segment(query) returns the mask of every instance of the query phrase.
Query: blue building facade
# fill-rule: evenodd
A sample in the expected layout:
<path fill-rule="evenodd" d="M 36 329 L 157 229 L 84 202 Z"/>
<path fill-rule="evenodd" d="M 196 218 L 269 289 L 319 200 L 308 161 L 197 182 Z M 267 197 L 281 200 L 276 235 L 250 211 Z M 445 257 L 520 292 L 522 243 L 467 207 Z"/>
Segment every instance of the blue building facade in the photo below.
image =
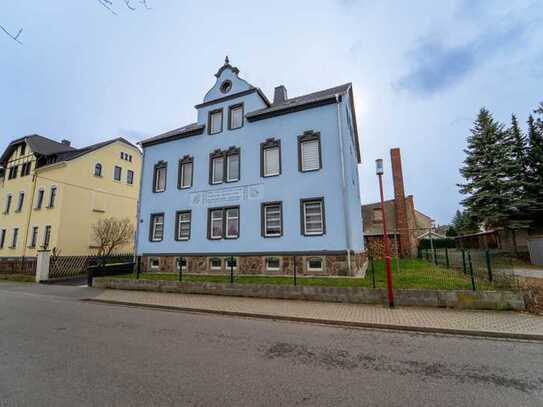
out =
<path fill-rule="evenodd" d="M 216 74 L 216 83 L 206 94 L 202 103 L 196 105 L 197 122 L 142 141 L 144 157 L 137 238 L 137 253 L 143 257 L 146 270 L 174 271 L 182 265 L 189 273 L 222 272 L 234 266 L 238 272 L 255 274 L 292 273 L 295 262 L 299 274 L 355 274 L 364 259 L 357 164 L 361 161 L 351 83 L 290 99 L 284 86 L 276 87 L 272 102 L 261 91 L 239 77 L 239 70 L 226 61 Z"/>

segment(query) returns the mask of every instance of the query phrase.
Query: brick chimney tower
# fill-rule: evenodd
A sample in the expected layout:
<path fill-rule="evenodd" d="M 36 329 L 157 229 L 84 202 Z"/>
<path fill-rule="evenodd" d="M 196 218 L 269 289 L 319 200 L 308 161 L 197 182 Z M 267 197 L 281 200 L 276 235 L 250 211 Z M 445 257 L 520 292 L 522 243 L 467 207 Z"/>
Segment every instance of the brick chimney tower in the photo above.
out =
<path fill-rule="evenodd" d="M 394 191 L 394 196 L 395 216 L 397 232 L 399 235 L 400 256 L 410 256 L 410 234 L 408 228 L 407 210 L 402 169 L 400 148 L 394 148 L 390 150 Z"/>

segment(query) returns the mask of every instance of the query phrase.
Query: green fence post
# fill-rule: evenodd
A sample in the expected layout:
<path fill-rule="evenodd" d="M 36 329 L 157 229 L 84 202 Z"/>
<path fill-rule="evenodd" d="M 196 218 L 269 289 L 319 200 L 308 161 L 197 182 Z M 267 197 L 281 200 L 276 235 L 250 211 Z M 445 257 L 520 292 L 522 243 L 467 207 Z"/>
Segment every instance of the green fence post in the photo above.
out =
<path fill-rule="evenodd" d="M 463 273 L 466 274 L 467 274 L 466 261 L 465 254 L 465 250 L 463 249 L 461 249 L 462 255 L 462 259 Z"/>
<path fill-rule="evenodd" d="M 434 258 L 434 262 L 436 266 L 438 265 L 437 250 L 437 249 L 435 246 L 433 250 Z"/>
<path fill-rule="evenodd" d="M 473 291 L 476 291 L 476 287 L 474 278 L 473 267 L 472 263 L 471 254 L 469 250 L 468 251 L 468 259 L 470 272 L 471 278 L 472 287 Z"/>
<path fill-rule="evenodd" d="M 371 267 L 372 275 L 372 285 L 374 289 L 376 288 L 375 277 L 375 269 L 373 256 L 370 256 Z"/>
<path fill-rule="evenodd" d="M 490 252 L 487 248 L 485 255 L 486 253 L 486 261 L 488 273 L 489 282 L 492 282 L 493 280 L 491 262 Z"/>
<path fill-rule="evenodd" d="M 448 253 L 448 249 L 449 248 L 445 247 L 445 254 L 446 264 L 446 268 L 449 269 L 450 267 L 449 257 Z"/>
<path fill-rule="evenodd" d="M 294 286 L 298 285 L 297 284 L 297 271 L 296 260 L 296 256 L 293 256 L 293 272 Z"/>
<path fill-rule="evenodd" d="M 233 284 L 234 282 L 234 257 L 232 256 L 230 256 L 230 283 Z"/>

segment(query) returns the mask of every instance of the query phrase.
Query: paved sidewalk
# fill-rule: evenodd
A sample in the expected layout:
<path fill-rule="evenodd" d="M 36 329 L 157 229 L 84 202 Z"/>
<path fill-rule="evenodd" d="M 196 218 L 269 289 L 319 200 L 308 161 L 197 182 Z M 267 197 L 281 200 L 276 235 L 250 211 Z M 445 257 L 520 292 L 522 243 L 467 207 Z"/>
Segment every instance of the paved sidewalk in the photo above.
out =
<path fill-rule="evenodd" d="M 404 307 L 391 310 L 383 306 L 269 299 L 233 297 L 205 295 L 162 293 L 139 291 L 106 290 L 89 301 L 157 307 L 162 308 L 270 318 L 277 319 L 293 320 L 353 326 L 395 329 L 511 338 L 543 340 L 543 317 L 534 315 L 512 312 L 483 311 Z"/>

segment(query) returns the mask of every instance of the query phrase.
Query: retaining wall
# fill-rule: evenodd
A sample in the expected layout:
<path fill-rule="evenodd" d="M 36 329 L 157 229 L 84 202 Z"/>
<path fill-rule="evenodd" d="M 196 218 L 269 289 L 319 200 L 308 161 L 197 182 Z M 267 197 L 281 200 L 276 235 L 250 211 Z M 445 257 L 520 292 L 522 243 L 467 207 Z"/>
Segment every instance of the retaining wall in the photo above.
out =
<path fill-rule="evenodd" d="M 206 294 L 232 296 L 260 298 L 286 299 L 369 304 L 387 304 L 386 289 L 304 286 L 210 283 L 202 283 L 150 280 L 145 280 L 102 278 L 94 278 L 93 286 L 99 288 L 152 291 L 157 292 L 196 294 Z M 439 307 L 466 309 L 508 310 L 525 311 L 525 303 L 521 292 L 503 291 L 434 290 L 401 289 L 395 291 L 395 301 L 397 305 Z"/>

